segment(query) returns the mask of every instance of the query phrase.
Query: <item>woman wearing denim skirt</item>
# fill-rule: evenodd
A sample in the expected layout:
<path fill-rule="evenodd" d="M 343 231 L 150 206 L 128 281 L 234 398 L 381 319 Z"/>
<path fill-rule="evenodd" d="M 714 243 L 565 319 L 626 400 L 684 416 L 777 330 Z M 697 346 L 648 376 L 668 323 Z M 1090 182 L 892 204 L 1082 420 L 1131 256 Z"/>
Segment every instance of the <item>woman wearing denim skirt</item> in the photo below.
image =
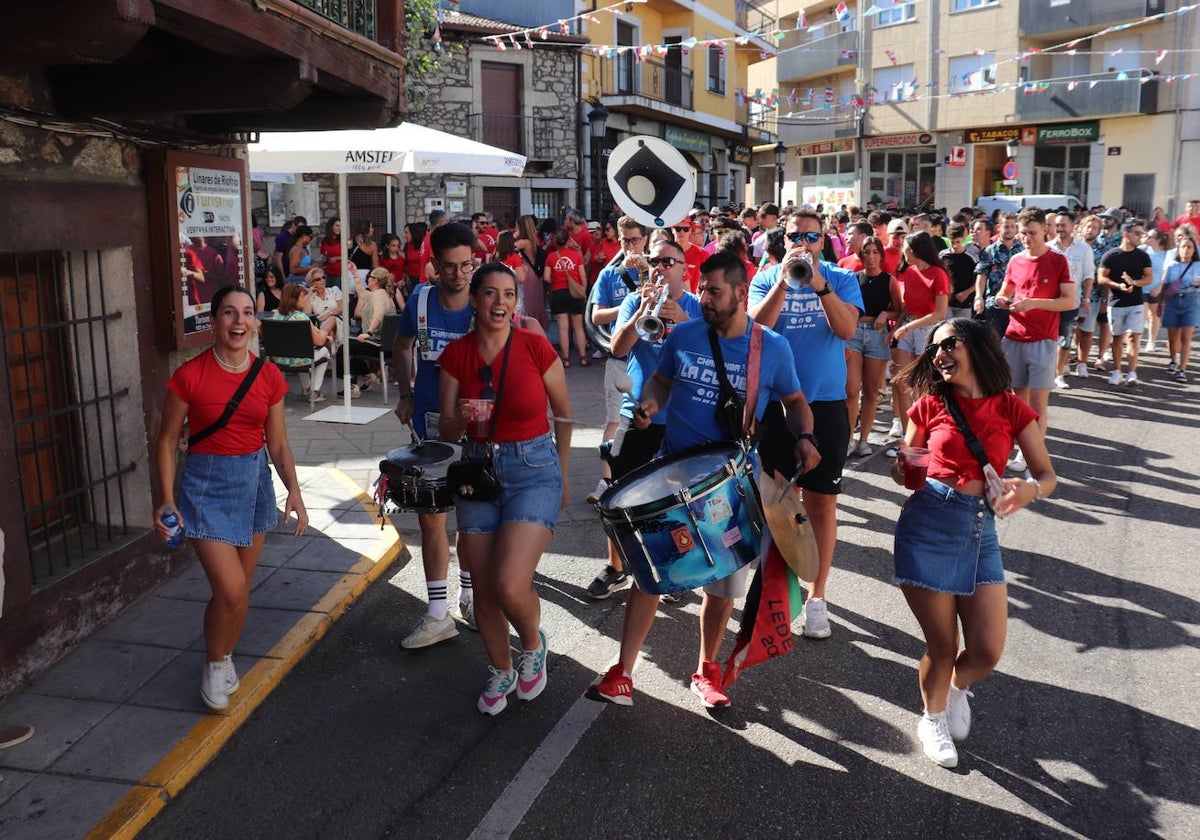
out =
<path fill-rule="evenodd" d="M 216 292 L 210 306 L 214 345 L 179 367 L 167 382 L 167 393 L 157 444 L 157 475 L 161 502 L 154 515 L 155 528 L 165 540 L 171 535 L 162 518 L 167 509 L 174 510 L 208 578 L 213 593 L 203 617 L 207 660 L 202 671 L 201 699 L 214 712 L 226 708 L 240 684 L 231 657 L 247 616 L 250 587 L 267 532 L 277 525 L 277 512 L 268 464 L 268 454 L 288 492 L 284 516 L 297 515 L 296 535 L 304 532 L 308 521 L 286 435 L 283 399 L 289 389 L 276 365 L 266 362 L 225 424 L 191 445 L 176 489 L 176 460 L 185 422 L 193 439 L 219 422 L 245 378 L 251 374 L 255 357 L 247 346 L 257 327 L 254 299 L 245 290 L 229 286 Z"/>
<path fill-rule="evenodd" d="M 487 453 L 489 437 L 495 473 L 502 488 L 498 500 L 485 503 L 456 495 L 456 511 L 460 545 L 472 571 L 476 622 L 490 663 L 490 675 L 476 705 L 480 712 L 494 716 L 506 708 L 509 693 L 523 700 L 534 700 L 546 686 L 547 639 L 540 627 L 540 599 L 533 582 L 536 567 L 553 534 L 559 510 L 568 503 L 567 468 L 571 436 L 570 407 L 563 364 L 545 336 L 514 326 L 518 297 L 517 279 L 510 268 L 494 261 L 478 268 L 470 281 L 470 296 L 475 314 L 475 329 L 445 347 L 441 356 L 441 440 L 458 440 L 467 432 L 464 455 L 481 456 Z M 509 638 L 510 623 L 519 637 L 521 647 L 515 670 Z M 555 432 L 551 436 L 546 405 L 555 416 Z M 484 419 L 493 408 L 497 411 L 491 421 Z"/>
<path fill-rule="evenodd" d="M 954 319 L 936 324 L 924 352 L 901 373 L 916 399 L 908 414 L 905 444 L 930 450 L 924 485 L 906 501 L 895 526 L 895 577 L 925 637 L 927 649 L 920 662 L 919 683 L 925 710 L 918 724 L 918 735 L 927 758 L 944 767 L 957 767 L 958 756 L 954 741 L 966 739 L 970 728 L 969 687 L 993 671 L 1002 653 L 1007 625 L 1007 591 L 993 516 L 1007 516 L 1054 491 L 1056 479 L 1033 408 L 1010 392 L 1010 372 L 995 332 L 982 323 L 967 319 Z M 955 400 L 997 476 L 1003 475 L 1013 439 L 1017 441 L 1029 467 L 1028 478 L 1003 479 L 1003 493 L 994 512 L 985 497 L 984 472 L 947 407 L 946 398 Z M 903 447 L 891 473 L 898 484 L 917 483 Z M 965 647 L 959 650 L 959 622 Z"/>

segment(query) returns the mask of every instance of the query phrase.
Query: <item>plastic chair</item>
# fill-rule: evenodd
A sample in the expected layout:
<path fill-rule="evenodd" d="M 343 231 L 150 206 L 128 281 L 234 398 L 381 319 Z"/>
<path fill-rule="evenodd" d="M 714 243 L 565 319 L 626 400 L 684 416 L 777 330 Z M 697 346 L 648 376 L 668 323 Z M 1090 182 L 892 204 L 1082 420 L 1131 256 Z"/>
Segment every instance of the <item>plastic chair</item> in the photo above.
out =
<path fill-rule="evenodd" d="M 310 385 L 315 372 L 316 363 L 311 320 L 295 321 L 271 319 L 260 322 L 260 343 L 263 356 L 274 362 L 285 375 L 289 373 L 307 373 L 310 377 Z M 304 363 L 295 365 L 283 364 L 278 360 L 282 358 L 307 359 Z M 310 388 L 309 399 L 310 411 L 315 407 L 314 390 Z"/>
<path fill-rule="evenodd" d="M 398 327 L 402 316 L 401 314 L 389 314 L 384 316 L 380 331 L 380 378 L 382 382 L 383 403 L 389 406 L 388 384 L 390 377 L 388 366 L 391 360 L 393 343 L 398 331 Z"/>

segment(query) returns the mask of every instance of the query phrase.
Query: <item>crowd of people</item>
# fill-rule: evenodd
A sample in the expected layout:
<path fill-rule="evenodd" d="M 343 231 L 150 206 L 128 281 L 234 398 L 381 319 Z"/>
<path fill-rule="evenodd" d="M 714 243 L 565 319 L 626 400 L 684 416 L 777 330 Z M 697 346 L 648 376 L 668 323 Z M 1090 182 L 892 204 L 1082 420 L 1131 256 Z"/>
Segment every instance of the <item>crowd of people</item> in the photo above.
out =
<path fill-rule="evenodd" d="M 753 450 L 758 469 L 794 479 L 815 537 L 819 568 L 807 591 L 802 634 L 815 640 L 830 637 L 829 583 L 838 541 L 837 500 L 847 463 L 886 441 L 895 479 L 913 490 L 896 527 L 895 578 L 927 639 L 919 683 L 925 707 L 916 730 L 927 756 L 950 767 L 970 726 L 969 689 L 994 668 L 1003 648 L 1006 593 L 994 521 L 1052 493 L 1056 480 L 1045 445 L 1050 394 L 1095 369 L 1115 387 L 1137 384 L 1139 353 L 1156 350 L 1165 328 L 1172 377 L 1186 383 L 1192 333 L 1200 319 L 1200 269 L 1195 269 L 1200 202 L 1172 224 L 1157 214 L 1153 226 L 1114 209 L 1085 214 L 1027 208 L 1018 213 L 898 214 L 874 208 L 697 208 L 671 227 L 650 229 L 627 214 L 591 224 L 575 209 L 548 221 L 526 216 L 497 227 L 484 212 L 458 223 L 438 211 L 377 243 L 371 223 L 357 223 L 342 266 L 341 220 L 331 219 L 319 236 L 299 217 L 281 231 L 270 254 L 256 236 L 264 276 L 245 306 L 214 306 L 213 365 L 230 375 L 251 365 L 242 352 L 246 317 L 311 318 L 317 369 L 307 389 L 319 391 L 329 353 L 346 340 L 360 346 L 353 395 L 390 375 L 399 387 L 396 415 L 420 438 L 461 442 L 466 459 L 487 462 L 495 494 L 457 488 L 458 610 L 449 611 L 450 541 L 446 512 L 418 512 L 428 607 L 401 645 L 416 650 L 456 636 L 459 623 L 480 631 L 490 671 L 476 706 L 487 715 L 502 712 L 510 695 L 531 701 L 545 688 L 547 649 L 533 574 L 565 504 L 572 421 L 567 367 L 604 363 L 605 439 L 591 503 L 640 465 L 714 441 L 739 441 Z M 189 539 L 219 544 L 200 553 L 214 590 L 204 698 L 215 709 L 237 687 L 229 653 L 244 618 L 244 593 L 261 525 L 256 518 L 229 530 L 211 531 L 193 497 L 207 492 L 184 483 L 178 505 Z M 717 659 L 735 599 L 744 596 L 749 568 L 704 587 L 693 690 L 706 708 L 729 706 Z M 634 662 L 651 628 L 661 597 L 632 585 L 616 663 L 587 690 L 592 699 L 632 706 Z M 278 451 L 285 484 L 295 476 L 274 420 L 283 386 L 269 377 L 270 389 L 233 448 Z M 216 385 L 181 368 L 164 416 L 160 461 L 178 442 L 184 415 L 199 410 L 189 386 L 208 399 Z M 606 564 L 586 590 L 597 601 L 632 583 L 619 551 L 610 543 Z M 390 371 L 377 367 L 382 318 L 399 313 Z M 875 432 L 879 401 L 890 381 L 893 421 L 886 435 Z M 925 481 L 915 488 L 908 479 L 916 451 L 927 453 Z M 174 470 L 159 475 L 164 507 L 175 507 Z M 299 490 L 288 503 L 304 526 Z M 510 625 L 521 641 L 515 658 L 509 644 Z"/>

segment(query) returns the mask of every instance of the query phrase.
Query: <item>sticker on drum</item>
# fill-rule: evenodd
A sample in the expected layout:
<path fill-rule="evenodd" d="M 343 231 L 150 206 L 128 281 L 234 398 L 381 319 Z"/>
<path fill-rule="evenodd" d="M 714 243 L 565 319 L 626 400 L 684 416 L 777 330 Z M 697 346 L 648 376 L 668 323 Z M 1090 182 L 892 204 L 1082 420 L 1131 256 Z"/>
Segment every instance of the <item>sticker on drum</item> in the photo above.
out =
<path fill-rule="evenodd" d="M 706 517 L 714 524 L 718 524 L 729 520 L 733 514 L 732 509 L 728 501 L 723 497 L 715 497 L 707 500 L 706 505 Z"/>

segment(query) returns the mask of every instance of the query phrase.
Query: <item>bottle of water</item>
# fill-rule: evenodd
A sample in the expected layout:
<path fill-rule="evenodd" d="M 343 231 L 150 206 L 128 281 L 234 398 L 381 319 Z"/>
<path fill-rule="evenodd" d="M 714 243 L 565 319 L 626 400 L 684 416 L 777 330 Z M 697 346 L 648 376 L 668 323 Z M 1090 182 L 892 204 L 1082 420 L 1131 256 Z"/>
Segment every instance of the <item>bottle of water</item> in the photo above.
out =
<path fill-rule="evenodd" d="M 165 543 L 168 548 L 174 549 L 180 547 L 185 541 L 184 530 L 178 515 L 173 508 L 166 508 L 162 515 L 162 524 L 168 528 L 169 533 Z"/>

